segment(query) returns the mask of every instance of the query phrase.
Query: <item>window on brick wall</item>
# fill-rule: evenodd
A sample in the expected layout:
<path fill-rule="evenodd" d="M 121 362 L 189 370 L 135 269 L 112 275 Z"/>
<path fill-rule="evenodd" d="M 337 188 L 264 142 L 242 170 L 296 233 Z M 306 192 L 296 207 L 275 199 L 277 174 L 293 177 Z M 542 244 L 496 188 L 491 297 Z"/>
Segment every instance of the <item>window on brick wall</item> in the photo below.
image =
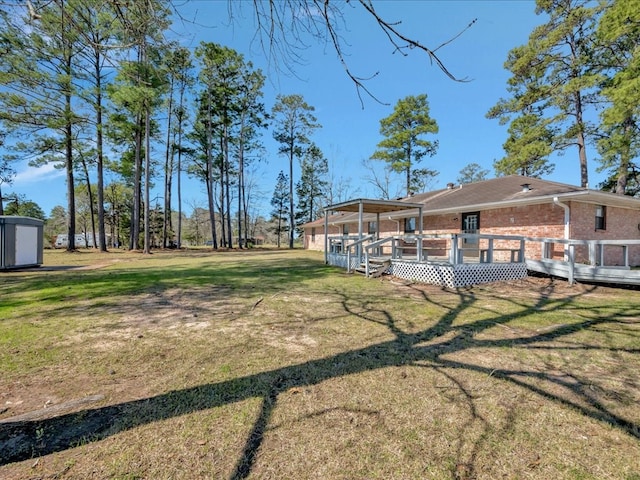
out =
<path fill-rule="evenodd" d="M 343 235 L 345 236 L 349 234 L 349 226 L 348 224 L 344 224 L 343 227 Z"/>
<path fill-rule="evenodd" d="M 377 233 L 377 222 L 373 221 L 369 221 L 368 224 L 367 229 L 368 227 L 368 232 L 369 234 L 373 234 Z"/>
<path fill-rule="evenodd" d="M 415 233 L 416 227 L 416 219 L 415 217 L 411 217 L 409 218 L 405 218 L 404 223 L 404 232 L 407 233 Z"/>
<path fill-rule="evenodd" d="M 596 205 L 595 224 L 595 229 L 598 230 L 606 230 L 606 207 L 601 205 L 597 206 Z"/>
<path fill-rule="evenodd" d="M 312 242 L 315 242 L 316 232 L 316 228 L 314 227 L 312 227 L 311 234 L 311 238 Z"/>

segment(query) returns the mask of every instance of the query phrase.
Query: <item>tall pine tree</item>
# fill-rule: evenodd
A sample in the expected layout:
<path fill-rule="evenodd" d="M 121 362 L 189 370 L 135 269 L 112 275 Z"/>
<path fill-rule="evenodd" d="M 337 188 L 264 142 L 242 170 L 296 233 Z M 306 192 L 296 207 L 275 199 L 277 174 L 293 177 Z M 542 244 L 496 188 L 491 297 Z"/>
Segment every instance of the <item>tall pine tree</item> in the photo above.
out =
<path fill-rule="evenodd" d="M 301 95 L 278 96 L 273 110 L 275 124 L 274 138 L 280 144 L 279 153 L 288 159 L 289 167 L 289 235 L 289 248 L 293 248 L 294 240 L 295 223 L 293 169 L 294 159 L 302 156 L 306 148 L 310 143 L 309 135 L 316 129 L 320 127 L 315 116 L 313 115 L 314 107 L 306 103 Z"/>
<path fill-rule="evenodd" d="M 78 94 L 76 83 L 78 79 L 74 61 L 80 48 L 78 32 L 72 28 L 73 1 L 58 1 L 38 2 L 6 10 L 0 9 L 0 44 L 2 48 L 2 61 L 0 65 L 0 120 L 20 132 L 28 140 L 19 147 L 37 163 L 44 157 L 65 168 L 67 184 L 69 250 L 75 249 L 74 235 L 76 226 L 74 188 L 74 160 L 73 149 L 77 131 L 85 121 L 76 110 L 75 105 Z"/>
<path fill-rule="evenodd" d="M 605 184 L 617 194 L 636 194 L 639 181 L 638 165 L 633 161 L 640 154 L 640 47 L 640 0 L 613 0 L 602 17 L 598 29 L 598 37 L 602 45 L 599 54 L 600 65 L 604 66 L 608 75 L 603 87 L 602 92 L 607 101 L 607 108 L 601 112 L 601 129 L 602 135 L 597 144 L 601 165 L 599 170 L 607 170 L 613 173 Z"/>
<path fill-rule="evenodd" d="M 424 188 L 429 178 L 436 176 L 437 172 L 427 169 L 416 169 L 415 166 L 421 162 L 425 156 L 434 156 L 437 150 L 438 142 L 425 139 L 425 135 L 438 133 L 438 126 L 435 120 L 431 117 L 426 93 L 416 96 L 408 96 L 398 101 L 392 114 L 380 121 L 380 132 L 384 138 L 377 146 L 378 148 L 370 158 L 386 161 L 396 173 L 403 173 L 405 177 L 406 195 L 411 195 L 416 190 Z"/>
<path fill-rule="evenodd" d="M 282 234 L 289 231 L 288 219 L 289 215 L 289 207 L 290 203 L 288 186 L 289 180 L 282 170 L 280 172 L 277 178 L 276 184 L 271 202 L 273 208 L 271 212 L 272 222 L 275 224 L 274 229 L 277 239 L 277 247 L 280 248 Z"/>
<path fill-rule="evenodd" d="M 301 162 L 301 175 L 300 179 L 296 184 L 296 191 L 298 200 L 297 204 L 296 219 L 296 224 L 298 228 L 303 224 L 314 220 L 320 216 L 323 206 L 322 201 L 326 196 L 328 183 L 326 177 L 328 174 L 328 162 L 319 148 L 313 143 L 307 150 L 304 155 Z"/>
<path fill-rule="evenodd" d="M 511 175 L 516 174 L 530 177 L 539 178 L 552 172 L 555 166 L 548 161 L 548 157 L 552 153 L 553 131 L 549 126 L 550 121 L 539 114 L 530 113 L 519 116 L 512 121 L 508 129 L 509 137 L 503 145 L 506 154 L 504 158 L 494 162 L 494 168 L 497 175 Z"/>
<path fill-rule="evenodd" d="M 545 16 L 549 20 L 533 30 L 526 45 L 517 47 L 510 51 L 505 66 L 513 75 L 508 81 L 509 98 L 500 100 L 488 113 L 489 118 L 499 118 L 503 124 L 516 117 L 507 154 L 511 156 L 518 155 L 525 169 L 532 158 L 530 154 L 517 152 L 528 147 L 527 137 L 534 140 L 538 146 L 537 161 L 544 160 L 546 134 L 551 131 L 554 135 L 551 144 L 554 151 L 563 151 L 570 147 L 577 147 L 582 187 L 588 186 L 588 166 L 586 148 L 588 138 L 594 134 L 594 127 L 586 118 L 586 110 L 598 100 L 597 88 L 601 80 L 600 74 L 592 68 L 595 26 L 602 7 L 589 0 L 536 0 L 536 13 Z M 547 120 L 538 121 L 542 114 Z"/>

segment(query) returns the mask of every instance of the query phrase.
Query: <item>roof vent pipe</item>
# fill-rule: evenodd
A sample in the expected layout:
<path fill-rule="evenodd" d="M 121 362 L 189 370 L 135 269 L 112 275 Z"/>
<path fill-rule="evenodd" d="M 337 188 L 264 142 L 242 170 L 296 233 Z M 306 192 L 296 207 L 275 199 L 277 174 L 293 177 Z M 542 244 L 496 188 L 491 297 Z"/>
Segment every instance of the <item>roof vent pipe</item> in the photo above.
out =
<path fill-rule="evenodd" d="M 454 187 L 454 183 L 450 183 L 452 182 L 448 183 L 447 184 L 447 188 L 448 190 L 452 190 Z"/>
<path fill-rule="evenodd" d="M 526 183 L 521 185 L 522 189 L 522 192 L 526 192 L 530 191 L 530 184 L 528 183 Z"/>

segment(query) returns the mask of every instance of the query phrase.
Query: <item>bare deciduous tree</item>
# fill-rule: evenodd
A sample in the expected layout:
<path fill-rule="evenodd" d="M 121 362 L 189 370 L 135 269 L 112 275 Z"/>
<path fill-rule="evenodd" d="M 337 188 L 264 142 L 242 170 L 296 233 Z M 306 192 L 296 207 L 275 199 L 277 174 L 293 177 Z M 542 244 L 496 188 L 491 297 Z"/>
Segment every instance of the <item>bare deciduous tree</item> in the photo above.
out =
<path fill-rule="evenodd" d="M 255 0 L 251 3 L 257 26 L 255 40 L 259 43 L 273 65 L 295 75 L 294 66 L 304 60 L 303 53 L 308 46 L 309 39 L 328 44 L 332 46 L 344 70 L 355 86 L 362 106 L 363 104 L 362 92 L 379 103 L 384 103 L 366 86 L 366 81 L 377 76 L 379 71 L 363 76 L 354 73 L 346 59 L 345 47 L 348 43 L 341 32 L 346 31 L 344 8 L 361 8 L 365 15 L 369 15 L 392 47 L 392 53 L 398 53 L 405 56 L 412 50 L 422 53 L 448 77 L 455 81 L 467 81 L 453 74 L 439 57 L 438 50 L 456 39 L 476 22 L 475 18 L 461 31 L 445 42 L 434 48 L 430 48 L 423 43 L 407 35 L 403 30 L 401 21 L 391 20 L 382 17 L 375 8 L 371 0 L 357 0 L 344 2 L 339 0 Z M 228 1 L 229 18 L 233 21 L 241 16 L 235 14 L 236 9 L 242 8 L 242 2 Z"/>

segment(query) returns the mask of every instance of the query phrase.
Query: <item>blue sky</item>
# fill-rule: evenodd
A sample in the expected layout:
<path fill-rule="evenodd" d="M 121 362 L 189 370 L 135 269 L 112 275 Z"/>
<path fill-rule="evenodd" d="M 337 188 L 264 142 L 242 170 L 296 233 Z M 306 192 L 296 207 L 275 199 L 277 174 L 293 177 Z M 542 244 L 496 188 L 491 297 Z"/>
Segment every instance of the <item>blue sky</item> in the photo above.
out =
<path fill-rule="evenodd" d="M 397 54 L 369 15 L 358 4 L 345 7 L 346 26 L 342 33 L 345 40 L 346 59 L 354 74 L 365 77 L 380 73 L 365 84 L 386 105 L 382 105 L 363 94 L 364 109 L 354 85 L 344 72 L 331 46 L 319 44 L 308 38 L 309 47 L 302 52 L 305 63 L 294 65 L 296 76 L 276 71 L 255 40 L 255 27 L 251 11 L 251 2 L 244 2 L 235 10 L 236 21 L 230 25 L 226 0 L 188 0 L 178 8 L 185 19 L 194 19 L 195 23 L 176 21 L 173 33 L 183 45 L 193 48 L 201 41 L 216 42 L 236 49 L 268 75 L 264 100 L 267 108 L 271 109 L 277 94 L 301 94 L 309 104 L 315 107 L 315 115 L 322 126 L 312 138 L 329 160 L 332 177 L 348 188 L 348 197 L 378 197 L 378 192 L 363 177 L 361 162 L 372 154 L 380 140 L 379 120 L 391 113 L 396 101 L 408 95 L 427 94 L 432 116 L 439 126 L 437 155 L 424 160 L 421 166 L 437 170 L 439 174 L 431 185 L 433 189 L 444 188 L 448 182 L 455 182 L 461 169 L 469 163 L 478 163 L 494 176 L 492 163 L 502 157 L 507 127 L 485 118 L 486 113 L 506 92 L 508 73 L 502 66 L 509 50 L 526 42 L 531 29 L 545 21 L 534 14 L 535 2 L 527 0 L 386 0 L 373 2 L 382 18 L 402 22 L 399 29 L 432 49 L 458 34 L 475 18 L 475 24 L 456 39 L 438 51 L 440 58 L 454 75 L 470 81 L 457 83 L 448 78 L 423 54 L 413 49 L 407 57 Z M 3 188 L 3 192 L 11 191 L 23 194 L 40 205 L 48 216 L 54 205 L 66 205 L 64 174 L 49 167 L 33 169 L 21 165 L 13 186 Z M 255 176 L 261 196 L 261 212 L 267 215 L 278 171 L 288 169 L 287 161 L 277 155 L 277 148 L 270 129 L 264 133 L 265 160 L 255 165 Z M 546 179 L 580 185 L 577 151 L 569 150 L 562 156 L 553 158 L 556 171 Z M 187 181 L 183 194 L 184 203 L 206 206 L 205 189 L 197 181 Z M 588 149 L 590 185 L 594 188 L 605 176 L 596 172 L 595 150 Z M 403 178 L 397 177 L 397 184 L 401 191 Z M 189 205 L 183 205 L 183 211 L 190 212 Z M 162 156 L 160 147 L 155 155 Z"/>

